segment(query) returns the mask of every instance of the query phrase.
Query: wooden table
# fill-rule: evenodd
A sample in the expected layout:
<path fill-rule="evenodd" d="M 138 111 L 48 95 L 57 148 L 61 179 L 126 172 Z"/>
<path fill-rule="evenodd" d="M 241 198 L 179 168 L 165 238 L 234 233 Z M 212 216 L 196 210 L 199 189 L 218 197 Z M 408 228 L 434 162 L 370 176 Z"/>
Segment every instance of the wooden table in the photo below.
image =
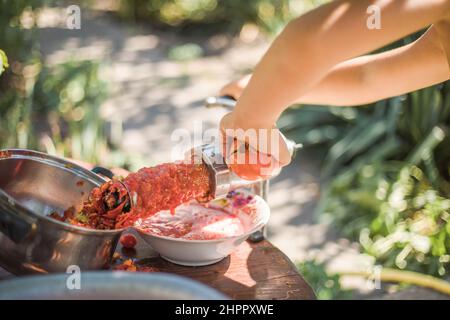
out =
<path fill-rule="evenodd" d="M 140 264 L 154 267 L 165 272 L 173 273 L 191 278 L 213 287 L 219 291 L 234 299 L 315 299 L 315 295 L 310 287 L 297 271 L 294 265 L 285 254 L 266 240 L 256 243 L 247 241 L 242 244 L 228 257 L 218 263 L 209 266 L 197 267 L 184 267 L 169 262 L 163 259 L 147 245 L 139 239 L 135 257 Z"/>
<path fill-rule="evenodd" d="M 245 242 L 238 247 L 231 255 L 220 262 L 209 266 L 199 267 L 186 267 L 173 264 L 164 260 L 142 241 L 138 241 L 137 251 L 124 251 L 118 248 L 121 255 L 127 255 L 136 259 L 140 265 L 148 265 L 165 272 L 173 273 L 191 278 L 212 287 L 234 299 L 315 299 L 315 295 L 310 287 L 297 271 L 292 262 L 277 248 L 267 241 L 262 241 L 258 243 Z M 15 276 L 0 268 L 0 279 L 12 278 Z"/>

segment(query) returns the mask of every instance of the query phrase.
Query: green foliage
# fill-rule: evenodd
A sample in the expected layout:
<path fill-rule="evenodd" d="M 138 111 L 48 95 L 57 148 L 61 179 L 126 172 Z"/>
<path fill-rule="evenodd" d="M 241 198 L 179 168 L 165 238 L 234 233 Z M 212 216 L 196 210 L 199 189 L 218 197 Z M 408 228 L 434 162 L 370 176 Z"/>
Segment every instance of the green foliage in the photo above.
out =
<path fill-rule="evenodd" d="M 306 0 L 301 2 L 289 0 L 255 0 L 249 1 L 231 0 L 121 0 L 118 14 L 125 18 L 134 20 L 141 19 L 165 26 L 178 27 L 185 27 L 195 25 L 205 26 L 206 25 L 213 26 L 214 25 L 228 29 L 230 31 L 239 31 L 245 23 L 253 23 L 259 26 L 264 30 L 271 33 L 279 31 L 285 24 L 288 20 L 302 12 L 327 1 L 321 0 Z"/>
<path fill-rule="evenodd" d="M 0 76 L 4 71 L 5 69 L 9 67 L 8 60 L 6 55 L 4 51 L 0 49 Z"/>
<path fill-rule="evenodd" d="M 99 78 L 99 64 L 88 61 L 72 61 L 49 68 L 44 68 L 39 74 L 34 90 L 33 101 L 34 111 L 38 114 L 46 114 L 45 118 L 41 117 L 39 122 L 47 124 L 49 131 L 44 133 L 41 144 L 47 152 L 84 160 L 98 164 L 107 153 L 108 147 L 104 128 L 105 124 L 100 115 L 100 107 L 106 96 L 106 83 Z"/>
<path fill-rule="evenodd" d="M 399 162 L 386 162 L 364 166 L 358 170 L 350 169 L 339 175 L 333 180 L 322 198 L 321 208 L 323 215 L 345 235 L 354 239 L 358 239 L 364 252 L 375 257 L 377 261 L 385 266 L 411 270 L 439 276 L 446 276 L 449 272 L 450 252 L 450 199 L 443 197 L 429 184 L 423 171 L 415 166 L 409 166 Z"/>
<path fill-rule="evenodd" d="M 25 72 L 32 73 L 22 78 L 25 83 L 26 88 L 24 92 L 17 90 L 7 90 L 0 98 L 0 148 L 13 147 L 39 149 L 51 153 L 96 162 L 100 160 L 102 152 L 107 148 L 104 130 L 104 123 L 100 116 L 100 104 L 104 100 L 106 91 L 105 84 L 98 77 L 98 64 L 87 61 L 70 62 L 50 67 L 42 67 L 40 62 L 27 65 Z"/>
<path fill-rule="evenodd" d="M 28 148 L 105 165 L 127 166 L 128 158 L 114 150 L 108 141 L 105 131 L 105 123 L 101 116 L 100 107 L 106 96 L 106 84 L 100 77 L 100 64 L 90 61 L 73 61 L 54 66 L 45 65 L 41 56 L 36 38 L 38 30 L 31 25 L 26 28 L 21 24 L 21 17 L 25 14 L 35 20 L 39 8 L 52 3 L 53 1 L 38 0 L 28 1 L 14 1 L 0 0 L 0 28 L 3 32 L 1 47 L 8 53 L 10 68 L 6 70 L 0 79 L 0 148 Z"/>
<path fill-rule="evenodd" d="M 170 49 L 168 53 L 168 58 L 175 61 L 185 61 L 194 59 L 202 56 L 203 54 L 203 50 L 199 45 L 192 43 L 188 43 L 182 45 L 176 46 Z"/>
<path fill-rule="evenodd" d="M 340 276 L 336 274 L 328 274 L 325 268 L 324 264 L 313 261 L 305 261 L 297 265 L 299 271 L 310 285 L 314 291 L 316 295 L 319 300 L 351 299 L 352 295 L 351 290 L 346 290 L 342 289 L 340 282 Z"/>
<path fill-rule="evenodd" d="M 449 275 L 450 229 L 449 219 L 450 177 L 450 81 L 442 84 L 414 92 L 405 96 L 381 101 L 366 107 L 353 108 L 301 107 L 286 113 L 280 122 L 288 136 L 306 145 L 323 144 L 328 150 L 323 162 L 323 178 L 327 183 L 322 193 L 318 208 L 321 218 L 331 223 L 346 236 L 359 240 L 363 251 L 373 256 L 385 266 L 423 272 L 439 276 Z"/>
<path fill-rule="evenodd" d="M 0 81 L 0 147 L 25 147 L 33 144 L 32 137 L 28 132 L 32 122 L 29 116 L 32 108 L 30 102 L 33 96 L 34 78 L 41 67 L 39 55 L 36 44 L 34 41 L 35 34 L 34 29 L 25 29 L 21 26 L 20 18 L 24 12 L 33 14 L 32 8 L 44 4 L 44 1 L 0 1 L 0 28 L 3 32 L 2 43 L 2 47 L 8 54 L 11 66 L 3 75 Z"/>

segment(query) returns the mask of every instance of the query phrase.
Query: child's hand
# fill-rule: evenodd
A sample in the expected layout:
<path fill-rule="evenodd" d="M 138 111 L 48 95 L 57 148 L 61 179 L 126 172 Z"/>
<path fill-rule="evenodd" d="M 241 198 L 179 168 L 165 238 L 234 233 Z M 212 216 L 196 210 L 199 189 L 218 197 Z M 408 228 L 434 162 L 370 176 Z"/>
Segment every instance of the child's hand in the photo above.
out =
<path fill-rule="evenodd" d="M 242 93 L 242 92 L 247 85 L 251 77 L 251 73 L 235 81 L 230 82 L 221 89 L 219 94 L 222 96 L 230 96 L 237 100 L 238 100 Z"/>
<path fill-rule="evenodd" d="M 223 138 L 223 153 L 226 161 L 232 171 L 242 178 L 249 180 L 266 179 L 278 173 L 280 169 L 291 161 L 291 156 L 284 137 L 275 126 L 270 126 L 253 130 L 253 134 L 248 131 L 243 136 L 234 130 L 238 129 L 249 130 L 254 128 L 247 127 L 245 122 L 240 123 L 235 113 L 231 112 L 224 116 L 221 121 L 220 127 Z"/>

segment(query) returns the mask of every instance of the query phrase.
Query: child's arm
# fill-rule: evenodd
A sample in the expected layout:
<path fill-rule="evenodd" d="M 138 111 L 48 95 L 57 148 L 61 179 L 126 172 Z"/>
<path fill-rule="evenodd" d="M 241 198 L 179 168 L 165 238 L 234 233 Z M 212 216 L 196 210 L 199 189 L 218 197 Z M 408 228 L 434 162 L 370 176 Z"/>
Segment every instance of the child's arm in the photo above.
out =
<path fill-rule="evenodd" d="M 238 101 L 234 111 L 223 118 L 221 122 L 221 129 L 265 129 L 276 130 L 275 123 L 282 111 L 320 82 L 335 65 L 372 51 L 444 19 L 450 16 L 450 0 L 336 0 L 311 11 L 289 23 L 283 31 L 275 40 L 255 69 L 253 75 Z M 368 29 L 367 24 L 367 10 L 370 5 L 378 5 L 381 13 L 381 29 Z M 281 147 L 278 155 L 272 154 L 283 165 L 289 163 L 290 158 L 286 148 Z M 267 150 L 271 154 L 271 146 L 268 141 L 269 146 Z"/>
<path fill-rule="evenodd" d="M 255 69 L 253 76 L 238 102 L 232 117 L 238 126 L 244 128 L 267 128 L 274 124 L 281 112 L 323 79 L 332 67 L 344 61 L 374 50 L 443 19 L 450 14 L 450 0 L 389 0 L 385 1 L 365 0 L 338 0 L 320 7 L 291 22 L 277 38 Z M 381 30 L 367 28 L 367 8 L 372 4 L 379 5 L 381 12 Z"/>
<path fill-rule="evenodd" d="M 408 45 L 382 53 L 354 58 L 341 63 L 334 67 L 318 84 L 314 86 L 305 94 L 296 99 L 296 103 L 341 106 L 363 105 L 383 99 L 399 95 L 433 85 L 450 79 L 450 68 L 446 52 L 435 26 L 433 26 L 418 40 Z M 221 94 L 234 96 L 238 98 L 250 79 L 250 75 L 226 86 L 221 90 Z M 450 38 L 445 40 L 450 42 Z"/>

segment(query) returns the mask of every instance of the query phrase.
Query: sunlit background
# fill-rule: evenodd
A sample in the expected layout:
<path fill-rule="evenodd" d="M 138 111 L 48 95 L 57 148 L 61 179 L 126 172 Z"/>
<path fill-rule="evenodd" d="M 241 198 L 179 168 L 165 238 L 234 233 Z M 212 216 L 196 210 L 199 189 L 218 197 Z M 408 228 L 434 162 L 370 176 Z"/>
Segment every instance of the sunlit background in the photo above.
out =
<path fill-rule="evenodd" d="M 171 148 L 170 134 L 177 128 L 193 129 L 196 121 L 202 121 L 205 128 L 215 127 L 225 110 L 204 108 L 204 99 L 216 93 L 227 82 L 251 71 L 273 38 L 289 20 L 326 1 L 287 0 L 182 0 L 26 1 L 0 0 L 0 49 L 6 53 L 9 65 L 0 77 L 0 148 L 28 148 L 112 167 L 122 167 L 132 170 L 170 160 Z M 269 227 L 269 239 L 294 261 L 322 299 L 389 297 L 407 298 L 438 297 L 436 293 L 393 282 L 383 283 L 381 289 L 375 291 L 364 278 L 345 275 L 356 271 L 367 272 L 375 264 L 399 270 L 410 270 L 448 280 L 450 260 L 450 84 L 446 83 L 410 94 L 358 108 L 329 108 L 325 106 L 296 106 L 284 114 L 278 124 L 288 136 L 305 146 L 294 162 L 273 181 L 269 199 L 273 214 Z M 67 7 L 74 4 L 81 6 L 81 29 L 67 29 Z M 415 35 L 392 46 L 410 42 Z"/>

